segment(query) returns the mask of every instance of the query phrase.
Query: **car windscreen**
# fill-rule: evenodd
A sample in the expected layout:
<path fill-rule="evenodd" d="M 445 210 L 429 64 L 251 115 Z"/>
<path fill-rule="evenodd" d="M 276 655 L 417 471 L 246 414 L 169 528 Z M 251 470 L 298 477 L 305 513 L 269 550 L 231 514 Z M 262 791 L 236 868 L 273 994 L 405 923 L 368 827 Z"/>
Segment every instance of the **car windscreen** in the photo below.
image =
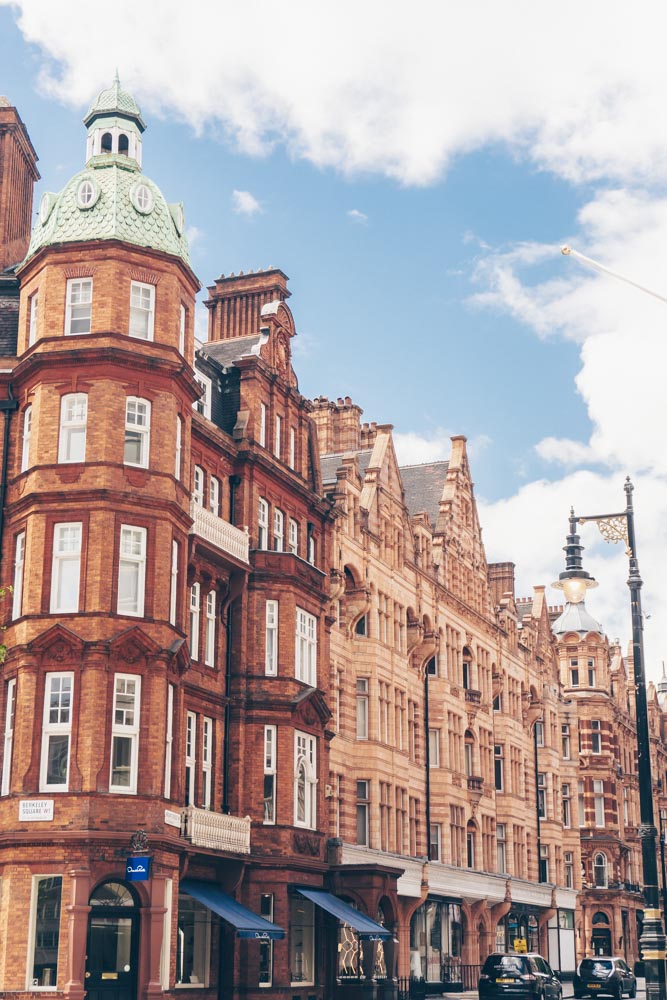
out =
<path fill-rule="evenodd" d="M 589 959 L 583 959 L 580 965 L 580 975 L 601 974 L 607 974 L 611 972 L 613 967 L 611 960 Z"/>
<path fill-rule="evenodd" d="M 522 974 L 525 968 L 525 959 L 518 956 L 500 955 L 488 956 L 483 970 L 486 975 L 496 972 L 514 972 Z"/>

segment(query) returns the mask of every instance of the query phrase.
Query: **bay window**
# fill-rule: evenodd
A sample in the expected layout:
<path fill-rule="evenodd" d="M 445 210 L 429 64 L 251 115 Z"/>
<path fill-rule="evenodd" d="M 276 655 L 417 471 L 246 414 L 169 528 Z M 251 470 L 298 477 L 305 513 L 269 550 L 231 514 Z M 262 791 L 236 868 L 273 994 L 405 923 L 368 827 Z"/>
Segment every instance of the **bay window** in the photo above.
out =
<path fill-rule="evenodd" d="M 51 613 L 70 613 L 79 611 L 79 594 L 82 535 L 82 526 L 81 522 L 55 524 L 53 538 L 52 573 L 50 609 Z"/>
<path fill-rule="evenodd" d="M 47 673 L 45 683 L 40 771 L 40 791 L 67 791 L 68 785 L 72 716 L 73 672 Z"/>
<path fill-rule="evenodd" d="M 140 713 L 140 699 L 141 677 L 134 675 L 116 674 L 114 680 L 114 693 L 112 719 L 111 765 L 109 791 L 119 793 L 136 794 L 137 784 Z"/>
<path fill-rule="evenodd" d="M 119 562 L 117 610 L 118 614 L 142 617 L 144 613 L 147 532 L 145 528 L 126 525 L 122 525 L 120 533 L 120 553 Z"/>

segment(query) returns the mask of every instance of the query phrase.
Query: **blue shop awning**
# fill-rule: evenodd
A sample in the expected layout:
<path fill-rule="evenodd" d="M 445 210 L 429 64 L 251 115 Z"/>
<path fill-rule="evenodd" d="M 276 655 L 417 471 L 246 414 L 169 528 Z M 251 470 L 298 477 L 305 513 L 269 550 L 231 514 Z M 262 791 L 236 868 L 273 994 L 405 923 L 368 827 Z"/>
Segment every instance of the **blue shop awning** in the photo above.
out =
<path fill-rule="evenodd" d="M 298 888 L 300 894 L 351 927 L 358 932 L 360 938 L 380 940 L 387 940 L 392 938 L 392 932 L 388 930 L 358 910 L 326 891 Z"/>
<path fill-rule="evenodd" d="M 224 892 L 215 884 L 186 878 L 180 881 L 180 890 L 196 899 L 218 915 L 224 920 L 236 928 L 237 936 L 242 938 L 273 939 L 281 939 L 285 937 L 285 931 L 278 926 L 248 909 Z"/>

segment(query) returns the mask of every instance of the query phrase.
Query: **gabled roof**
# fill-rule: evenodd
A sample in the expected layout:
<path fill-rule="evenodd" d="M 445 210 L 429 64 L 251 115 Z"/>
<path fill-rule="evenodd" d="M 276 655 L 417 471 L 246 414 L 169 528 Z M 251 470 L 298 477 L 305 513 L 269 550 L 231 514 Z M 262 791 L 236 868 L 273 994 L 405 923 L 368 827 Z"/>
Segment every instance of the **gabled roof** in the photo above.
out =
<path fill-rule="evenodd" d="M 368 449 L 361 451 L 351 451 L 322 455 L 320 460 L 322 479 L 323 485 L 335 483 L 336 479 L 336 472 L 340 467 L 344 458 L 352 458 L 356 456 L 358 460 L 359 473 L 362 480 L 369 465 L 372 453 L 372 449 Z"/>
<path fill-rule="evenodd" d="M 201 347 L 201 353 L 211 358 L 224 368 L 230 367 L 240 358 L 259 354 L 259 348 L 266 338 L 260 334 L 227 340 L 203 343 Z"/>
<path fill-rule="evenodd" d="M 399 467 L 405 495 L 405 501 L 409 512 L 412 517 L 422 513 L 427 513 L 435 529 L 438 519 L 440 502 L 442 498 L 449 463 L 445 461 L 434 462 Z"/>

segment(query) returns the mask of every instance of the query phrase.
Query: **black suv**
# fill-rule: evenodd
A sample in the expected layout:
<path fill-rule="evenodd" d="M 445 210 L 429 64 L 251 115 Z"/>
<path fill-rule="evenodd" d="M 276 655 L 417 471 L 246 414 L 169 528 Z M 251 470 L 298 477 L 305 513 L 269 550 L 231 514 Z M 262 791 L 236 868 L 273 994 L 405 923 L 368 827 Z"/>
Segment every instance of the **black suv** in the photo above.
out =
<path fill-rule="evenodd" d="M 610 956 L 597 956 L 590 958 L 585 958 L 580 962 L 575 975 L 573 985 L 575 998 L 581 998 L 596 995 L 602 995 L 611 996 L 620 1000 L 625 992 L 631 998 L 636 997 L 637 985 L 635 976 L 623 958 Z"/>
<path fill-rule="evenodd" d="M 510 997 L 533 998 L 533 1000 L 562 1000 L 562 987 L 559 979 L 545 959 L 535 953 L 517 954 L 494 953 L 488 956 L 482 968 L 478 986 L 480 1000 L 491 1000 L 498 997 Z"/>

